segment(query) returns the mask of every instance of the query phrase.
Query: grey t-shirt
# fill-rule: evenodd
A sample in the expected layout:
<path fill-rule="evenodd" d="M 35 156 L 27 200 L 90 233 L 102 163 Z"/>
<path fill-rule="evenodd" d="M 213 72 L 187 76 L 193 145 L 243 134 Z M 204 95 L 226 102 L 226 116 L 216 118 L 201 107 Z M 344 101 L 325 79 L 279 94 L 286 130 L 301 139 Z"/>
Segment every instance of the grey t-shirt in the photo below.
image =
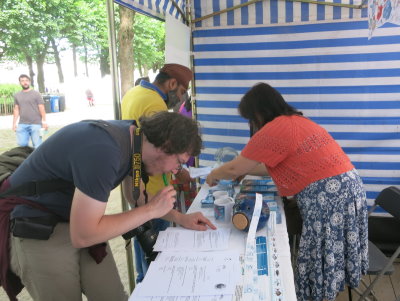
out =
<path fill-rule="evenodd" d="M 42 118 L 38 106 L 40 104 L 44 104 L 43 98 L 40 93 L 34 90 L 31 90 L 27 92 L 21 91 L 14 95 L 14 104 L 19 106 L 19 114 L 20 116 L 19 123 L 24 124 L 41 124 Z"/>

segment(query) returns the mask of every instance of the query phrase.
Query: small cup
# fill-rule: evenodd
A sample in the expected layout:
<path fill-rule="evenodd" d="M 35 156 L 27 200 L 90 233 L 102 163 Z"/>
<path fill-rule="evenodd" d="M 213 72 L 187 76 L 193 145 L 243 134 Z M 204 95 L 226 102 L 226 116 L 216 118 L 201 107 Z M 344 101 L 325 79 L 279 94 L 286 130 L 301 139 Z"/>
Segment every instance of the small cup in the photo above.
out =
<path fill-rule="evenodd" d="M 215 220 L 220 222 L 229 223 L 231 222 L 232 214 L 232 210 L 235 203 L 233 198 L 227 196 L 216 199 L 214 202 L 214 214 Z"/>
<path fill-rule="evenodd" d="M 218 191 L 215 191 L 212 193 L 215 200 L 222 198 L 229 197 L 228 192 L 229 191 L 220 190 L 216 190 Z"/>

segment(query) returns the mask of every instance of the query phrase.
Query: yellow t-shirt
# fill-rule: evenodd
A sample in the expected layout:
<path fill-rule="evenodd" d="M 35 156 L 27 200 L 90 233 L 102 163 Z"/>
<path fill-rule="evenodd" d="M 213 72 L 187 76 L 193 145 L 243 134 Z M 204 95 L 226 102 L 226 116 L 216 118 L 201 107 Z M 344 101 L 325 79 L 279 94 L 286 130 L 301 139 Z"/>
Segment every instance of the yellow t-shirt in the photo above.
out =
<path fill-rule="evenodd" d="M 160 111 L 166 111 L 168 110 L 167 106 L 165 102 L 158 92 L 154 90 L 147 88 L 143 87 L 139 85 L 129 90 L 124 96 L 122 100 L 122 120 L 136 120 L 139 127 L 140 125 L 139 118 L 142 116 L 148 116 Z M 156 176 L 150 176 L 149 181 L 146 188 L 147 193 L 153 196 L 160 190 L 164 187 L 164 183 L 161 174 Z M 167 179 L 171 179 L 171 173 L 167 174 Z"/>

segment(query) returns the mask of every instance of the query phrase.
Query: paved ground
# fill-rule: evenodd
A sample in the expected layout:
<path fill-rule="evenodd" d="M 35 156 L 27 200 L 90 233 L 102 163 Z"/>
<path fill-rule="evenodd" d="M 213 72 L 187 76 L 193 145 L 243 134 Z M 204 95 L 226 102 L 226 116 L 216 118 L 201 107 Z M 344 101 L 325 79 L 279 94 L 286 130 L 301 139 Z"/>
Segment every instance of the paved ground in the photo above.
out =
<path fill-rule="evenodd" d="M 45 136 L 49 136 L 63 126 L 71 123 L 85 119 L 114 119 L 113 104 L 99 104 L 93 107 L 88 107 L 84 102 L 82 106 L 72 106 L 69 109 L 67 104 L 67 109 L 63 112 L 46 114 L 49 125 L 49 133 Z M 124 246 L 124 241 L 121 236 L 110 241 L 111 247 L 126 291 L 129 292 L 128 273 L 126 253 Z M 16 146 L 15 133 L 11 130 L 12 122 L 12 116 L 0 116 L 0 152 L 2 152 Z M 111 194 L 108 204 L 107 213 L 112 214 L 121 212 L 121 205 L 120 190 L 118 186 Z M 18 296 L 20 301 L 30 301 L 32 300 L 25 288 Z M 9 300 L 2 288 L 0 288 L 0 300 Z"/>

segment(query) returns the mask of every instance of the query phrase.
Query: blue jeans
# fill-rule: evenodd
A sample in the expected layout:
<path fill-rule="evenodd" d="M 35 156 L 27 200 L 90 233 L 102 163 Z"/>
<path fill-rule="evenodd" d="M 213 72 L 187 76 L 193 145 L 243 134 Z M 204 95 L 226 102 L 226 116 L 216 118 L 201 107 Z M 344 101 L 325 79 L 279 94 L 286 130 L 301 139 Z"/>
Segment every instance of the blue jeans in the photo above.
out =
<path fill-rule="evenodd" d="M 145 254 L 136 237 L 134 239 L 134 247 L 135 263 L 136 273 L 137 271 L 136 283 L 140 283 L 144 278 L 149 266 L 145 258 Z M 165 230 L 169 225 L 170 227 L 170 222 L 167 221 L 162 219 L 153 219 L 152 222 L 154 229 L 158 231 L 158 232 L 161 231 Z"/>
<path fill-rule="evenodd" d="M 29 144 L 29 140 L 31 137 L 33 147 L 36 148 L 42 143 L 42 138 L 40 135 L 41 124 L 18 124 L 18 126 L 16 132 L 17 140 L 17 144 L 20 146 L 28 146 Z"/>

